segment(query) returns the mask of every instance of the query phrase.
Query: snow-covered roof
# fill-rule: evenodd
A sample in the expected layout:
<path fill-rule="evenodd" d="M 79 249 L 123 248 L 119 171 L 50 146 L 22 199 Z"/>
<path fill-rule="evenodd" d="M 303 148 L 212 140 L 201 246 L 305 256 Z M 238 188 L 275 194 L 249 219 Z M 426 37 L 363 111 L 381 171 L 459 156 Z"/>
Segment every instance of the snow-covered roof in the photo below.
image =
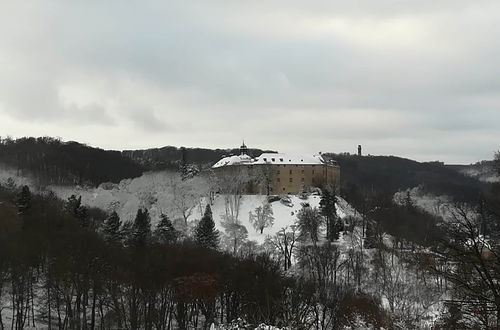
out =
<path fill-rule="evenodd" d="M 263 153 L 258 157 L 254 160 L 254 164 L 274 164 L 283 165 L 287 164 L 296 165 L 319 165 L 325 163 L 324 159 L 319 155 L 298 155 L 279 153 Z"/>
<path fill-rule="evenodd" d="M 320 165 L 326 163 L 321 155 L 296 155 L 281 153 L 263 153 L 258 157 L 253 159 L 246 155 L 232 156 L 226 157 L 217 162 L 212 168 L 216 168 L 224 166 L 235 165 L 255 165 L 266 164 L 289 165 Z"/>
<path fill-rule="evenodd" d="M 245 154 L 242 155 L 236 155 L 225 157 L 220 160 L 215 164 L 214 163 L 213 168 L 216 168 L 225 166 L 234 165 L 251 164 L 253 159 L 249 156 Z"/>

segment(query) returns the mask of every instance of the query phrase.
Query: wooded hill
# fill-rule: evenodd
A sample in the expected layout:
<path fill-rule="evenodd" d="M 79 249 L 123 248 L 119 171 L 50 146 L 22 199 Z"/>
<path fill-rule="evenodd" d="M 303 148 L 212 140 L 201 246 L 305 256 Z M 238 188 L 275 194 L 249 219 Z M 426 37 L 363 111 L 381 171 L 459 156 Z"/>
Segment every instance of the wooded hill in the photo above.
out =
<path fill-rule="evenodd" d="M 109 151 L 92 147 L 76 142 L 63 142 L 59 139 L 48 137 L 28 137 L 17 139 L 0 139 L 0 162 L 17 170 L 19 174 L 32 174 L 43 184 L 97 185 L 103 182 L 118 182 L 122 179 L 140 176 L 145 168 L 124 156 L 118 151 Z"/>
<path fill-rule="evenodd" d="M 398 191 L 419 186 L 431 193 L 439 195 L 449 195 L 459 199 L 476 199 L 487 184 L 483 183 L 476 179 L 464 175 L 454 168 L 439 162 L 427 162 L 423 163 L 408 159 L 392 156 L 361 156 L 345 154 L 337 154 L 330 153 L 322 155 L 326 158 L 337 160 L 341 168 L 341 185 L 344 190 L 357 186 L 365 190 L 375 190 L 393 193 Z"/>
<path fill-rule="evenodd" d="M 50 137 L 26 137 L 18 139 L 0 138 L 0 163 L 16 169 L 19 174 L 27 174 L 34 175 L 41 184 L 86 185 L 96 186 L 104 182 L 110 182 L 117 183 L 123 179 L 138 177 L 146 171 L 157 170 L 177 170 L 184 163 L 193 164 L 201 168 L 208 168 L 224 156 L 239 153 L 239 149 L 222 149 L 180 148 L 169 146 L 158 148 L 142 150 L 127 150 L 123 151 L 107 150 L 92 147 L 73 141 L 64 142 L 59 139 Z M 257 156 L 264 152 L 272 152 L 255 149 L 249 149 L 250 155 Z"/>
<path fill-rule="evenodd" d="M 104 182 L 118 182 L 123 179 L 137 177 L 146 171 L 155 170 L 177 170 L 183 164 L 193 164 L 200 168 L 208 168 L 224 156 L 240 153 L 238 149 L 215 149 L 167 147 L 142 150 L 126 150 L 122 152 L 91 147 L 77 142 L 64 142 L 58 139 L 49 137 L 28 137 L 17 139 L 0 139 L 0 162 L 17 170 L 21 174 L 33 174 L 41 184 L 90 185 L 96 186 Z M 458 171 L 463 167 L 451 167 L 438 162 L 422 163 L 407 159 L 391 156 L 361 156 L 327 153 L 324 157 L 336 160 L 341 167 L 341 181 L 344 191 L 355 186 L 365 189 L 375 189 L 379 191 L 391 192 L 420 186 L 435 194 L 445 194 L 461 199 L 475 199 L 487 185 L 474 178 L 468 177 Z M 269 150 L 249 149 L 250 156 L 256 157 Z"/>
<path fill-rule="evenodd" d="M 181 165 L 183 156 L 186 162 L 207 168 L 211 166 L 225 156 L 240 154 L 240 149 L 215 149 L 193 148 L 179 148 L 171 146 L 166 146 L 166 147 L 141 150 L 124 150 L 123 154 L 142 166 L 150 170 L 177 169 Z M 256 157 L 265 152 L 275 152 L 275 151 L 255 149 L 248 149 L 249 156 Z"/>

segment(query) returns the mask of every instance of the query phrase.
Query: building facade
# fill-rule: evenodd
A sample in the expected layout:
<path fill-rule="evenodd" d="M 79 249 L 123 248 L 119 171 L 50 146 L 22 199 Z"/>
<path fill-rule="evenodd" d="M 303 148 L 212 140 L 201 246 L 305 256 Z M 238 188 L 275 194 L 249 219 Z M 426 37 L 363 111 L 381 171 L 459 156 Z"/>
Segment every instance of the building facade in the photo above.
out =
<path fill-rule="evenodd" d="M 219 161 L 212 167 L 217 177 L 244 182 L 246 183 L 245 193 L 276 194 L 296 194 L 314 187 L 323 188 L 338 189 L 340 182 L 340 167 L 333 161 L 328 162 L 320 155 L 294 155 L 279 153 L 264 153 L 256 158 L 251 158 L 247 152 L 247 147 L 243 144 L 240 149 L 240 155 L 236 155 L 225 157 Z"/>

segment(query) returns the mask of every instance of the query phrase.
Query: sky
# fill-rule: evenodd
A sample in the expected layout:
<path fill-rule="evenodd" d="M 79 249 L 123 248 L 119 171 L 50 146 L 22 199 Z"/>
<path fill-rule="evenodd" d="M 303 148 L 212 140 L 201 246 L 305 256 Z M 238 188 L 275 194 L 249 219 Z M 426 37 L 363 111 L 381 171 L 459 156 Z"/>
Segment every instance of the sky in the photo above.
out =
<path fill-rule="evenodd" d="M 237 148 L 243 139 L 249 147 L 299 153 L 336 152 L 356 152 L 359 143 L 367 154 L 397 155 L 423 161 L 439 160 L 449 163 L 469 163 L 492 158 L 495 151 L 500 149 L 500 1 L 496 0 L 251 0 L 156 1 L 112 0 L 36 0 L 16 1 L 0 0 L 0 136 L 53 136 L 107 149 L 134 149 L 158 147 L 169 145 L 214 148 Z"/>

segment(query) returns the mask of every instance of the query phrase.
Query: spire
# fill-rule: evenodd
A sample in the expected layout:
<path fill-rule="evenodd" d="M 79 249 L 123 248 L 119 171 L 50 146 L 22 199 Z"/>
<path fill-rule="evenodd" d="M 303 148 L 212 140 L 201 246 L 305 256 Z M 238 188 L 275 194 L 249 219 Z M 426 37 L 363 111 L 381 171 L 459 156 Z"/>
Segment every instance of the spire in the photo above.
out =
<path fill-rule="evenodd" d="M 240 155 L 247 155 L 248 153 L 248 149 L 244 142 L 244 139 L 243 142 L 240 148 Z"/>

